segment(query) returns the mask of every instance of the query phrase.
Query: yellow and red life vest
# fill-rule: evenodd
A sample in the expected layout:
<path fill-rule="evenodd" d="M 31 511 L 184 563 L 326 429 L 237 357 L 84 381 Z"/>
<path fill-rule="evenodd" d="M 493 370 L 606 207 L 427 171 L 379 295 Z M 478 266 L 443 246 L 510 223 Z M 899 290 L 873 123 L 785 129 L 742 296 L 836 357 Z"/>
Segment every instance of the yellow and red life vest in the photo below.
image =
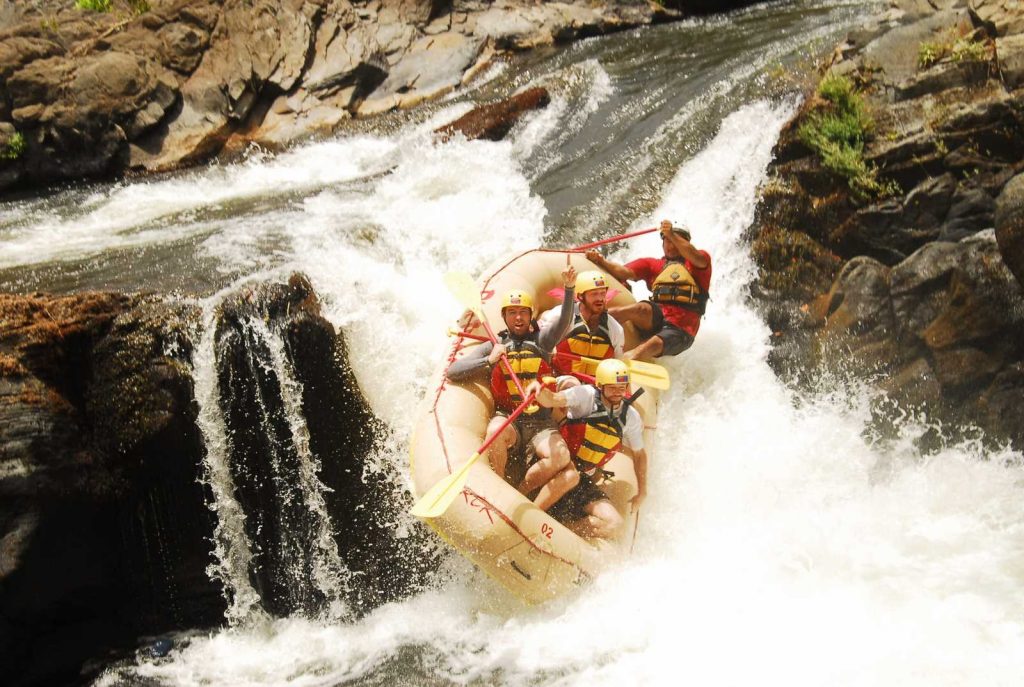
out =
<path fill-rule="evenodd" d="M 621 445 L 621 441 L 624 433 L 625 419 L 630 403 L 624 402 L 618 415 L 613 414 L 601 401 L 601 391 L 596 387 L 591 386 L 594 393 L 594 404 L 595 410 L 583 418 L 565 419 L 559 429 L 579 470 L 590 475 L 609 461 Z"/>
<path fill-rule="evenodd" d="M 566 337 L 556 347 L 556 352 L 573 354 L 596 359 L 606 359 L 614 356 L 614 350 L 608 323 L 608 312 L 601 313 L 597 329 L 591 330 L 581 315 L 577 312 L 573 325 Z M 577 373 L 592 375 L 596 364 L 556 355 L 553 364 L 557 373 L 561 375 Z"/>
<path fill-rule="evenodd" d="M 663 269 L 653 281 L 651 301 L 660 305 L 671 305 L 683 308 L 704 315 L 708 298 L 707 292 L 703 291 L 685 265 L 685 261 L 673 260 L 667 260 Z"/>
<path fill-rule="evenodd" d="M 513 370 L 524 388 L 532 381 L 540 377 L 551 375 L 550 356 L 540 349 L 536 344 L 537 326 L 534 322 L 533 331 L 524 339 L 513 338 L 506 329 L 497 335 L 498 341 L 506 347 L 506 356 Z M 512 412 L 522 403 L 523 399 L 505 365 L 499 361 L 492 369 L 491 380 L 491 388 L 496 408 L 505 412 Z"/>

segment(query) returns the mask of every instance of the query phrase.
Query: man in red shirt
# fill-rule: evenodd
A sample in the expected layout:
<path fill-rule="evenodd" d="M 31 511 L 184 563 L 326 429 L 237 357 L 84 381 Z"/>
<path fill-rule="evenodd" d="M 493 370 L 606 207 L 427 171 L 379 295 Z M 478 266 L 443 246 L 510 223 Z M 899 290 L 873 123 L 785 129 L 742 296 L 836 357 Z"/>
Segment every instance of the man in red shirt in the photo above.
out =
<path fill-rule="evenodd" d="M 681 227 L 674 227 L 670 221 L 662 220 L 660 228 L 664 253 L 664 258 L 641 258 L 622 265 L 609 261 L 594 250 L 586 252 L 586 258 L 622 282 L 644 280 L 652 293 L 651 300 L 629 305 L 608 308 L 608 312 L 621 323 L 632 322 L 646 338 L 639 345 L 623 354 L 624 359 L 677 355 L 691 346 L 697 333 L 707 303 L 711 274 L 711 257 L 706 251 L 698 250 L 691 244 L 689 231 Z"/>

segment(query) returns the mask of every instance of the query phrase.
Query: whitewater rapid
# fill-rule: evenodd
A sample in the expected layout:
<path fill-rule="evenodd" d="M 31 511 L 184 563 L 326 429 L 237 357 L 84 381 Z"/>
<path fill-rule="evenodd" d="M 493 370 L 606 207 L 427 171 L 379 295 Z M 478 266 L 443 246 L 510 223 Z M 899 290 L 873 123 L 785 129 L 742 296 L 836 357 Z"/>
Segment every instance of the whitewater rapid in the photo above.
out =
<path fill-rule="evenodd" d="M 758 101 L 725 118 L 715 138 L 678 170 L 655 211 L 634 225 L 636 229 L 666 217 L 691 226 L 695 244 L 714 255 L 713 300 L 696 343 L 686 354 L 666 361 L 675 383 L 662 400 L 648 499 L 640 515 L 637 546 L 631 557 L 573 597 L 536 610 L 517 607 L 457 556 L 449 560 L 448 583 L 349 623 L 297 619 L 267 620 L 188 639 L 169 659 L 141 661 L 129 674 L 173 685 L 504 684 L 511 685 L 736 684 L 835 685 L 1011 685 L 1024 675 L 1024 491 L 1019 455 L 964 443 L 922 456 L 913 442 L 926 428 L 908 417 L 898 439 L 873 444 L 867 437 L 870 395 L 854 385 L 801 396 L 780 383 L 766 362 L 771 333 L 747 301 L 746 290 L 756 271 L 743 239 L 777 132 L 794 110 L 795 101 Z M 502 253 L 542 243 L 545 209 L 531 193 L 511 143 L 460 143 L 451 146 L 407 145 L 394 154 L 396 166 L 377 194 L 357 198 L 327 189 L 303 203 L 303 218 L 292 225 L 293 267 L 305 270 L 327 302 L 327 315 L 346 331 L 356 372 L 375 411 L 396 429 L 397 443 L 382 459 L 405 466 L 408 427 L 425 378 L 448 346 L 443 332 L 459 310 L 440 282 L 445 269 L 473 270 Z M 352 241 L 340 217 L 355 217 L 378 228 L 371 242 Z M 645 237 L 613 254 L 617 260 L 655 253 L 658 241 Z M 115 672 L 100 681 L 116 685 Z"/>
<path fill-rule="evenodd" d="M 897 422 L 898 436 L 881 441 L 869 431 L 871 392 L 850 382 L 801 394 L 782 384 L 766 363 L 772 335 L 746 295 L 757 271 L 744 238 L 777 134 L 798 103 L 766 75 L 816 41 L 833 46 L 838 23 L 854 26 L 862 9 L 860 0 L 788 2 L 575 45 L 510 77 L 497 68 L 489 78 L 552 88 L 552 105 L 526 119 L 505 142 L 435 142 L 429 132 L 466 112 L 472 104 L 452 99 L 388 133 L 349 135 L 302 145 L 276 156 L 253 150 L 245 161 L 159 178 L 90 187 L 0 205 L 0 273 L 9 289 L 178 288 L 201 292 L 208 322 L 196 349 L 196 391 L 219 518 L 211 572 L 236 591 L 227 629 L 181 635 L 168 658 L 141 655 L 108 669 L 97 685 L 328 686 L 345 684 L 604 685 L 643 684 L 842 686 L 1019 685 L 1024 674 L 1024 480 L 1021 454 L 961 441 L 924 454 L 915 440 L 940 429 L 909 415 Z M 446 330 L 461 309 L 441 282 L 446 270 L 476 272 L 502 255 L 542 245 L 562 247 L 609 234 L 652 226 L 664 217 L 691 226 L 695 244 L 713 255 L 712 300 L 694 347 L 666 363 L 674 385 L 662 398 L 647 500 L 641 512 L 634 554 L 578 594 L 540 608 L 522 608 L 454 553 L 445 560 L 441 585 L 353 620 L 341 609 L 322 619 L 266 617 L 247 578 L 250 559 L 224 458 L 228 438 L 217 408 L 211 323 L 219 299 L 244 284 L 304 272 L 322 299 L 324 315 L 345 334 L 354 371 L 374 411 L 393 431 L 372 458 L 370 469 L 405 476 L 409 430 L 427 380 L 449 348 Z M 656 238 L 632 240 L 611 255 L 616 261 L 657 253 Z M 333 569 L 333 553 L 324 546 L 324 570 Z M 402 515 L 396 529 L 421 526 Z"/>

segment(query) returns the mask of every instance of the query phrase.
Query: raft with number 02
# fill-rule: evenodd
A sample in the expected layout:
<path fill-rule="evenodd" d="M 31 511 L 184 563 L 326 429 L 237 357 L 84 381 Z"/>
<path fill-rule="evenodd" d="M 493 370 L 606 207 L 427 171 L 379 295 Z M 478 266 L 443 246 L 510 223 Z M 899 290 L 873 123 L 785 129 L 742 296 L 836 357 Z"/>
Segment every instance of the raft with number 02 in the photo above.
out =
<path fill-rule="evenodd" d="M 484 455 L 469 468 L 467 480 L 448 508 L 440 516 L 424 520 L 453 547 L 524 603 L 540 604 L 563 595 L 586 583 L 631 548 L 635 531 L 628 501 L 638 492 L 632 457 L 617 452 L 604 468 L 614 475 L 597 484 L 619 511 L 625 523 L 615 541 L 581 537 L 534 504 L 493 471 Z M 483 375 L 463 384 L 445 380 L 446 369 L 480 342 L 455 335 L 449 355 L 432 378 L 417 417 L 410 449 L 412 479 L 416 498 L 463 466 L 484 442 L 487 425 L 495 410 L 488 378 Z M 561 303 L 561 275 L 568 258 L 578 272 L 597 268 L 580 253 L 537 249 L 497 262 L 478 280 L 483 313 L 495 333 L 505 329 L 500 312 L 501 295 L 508 289 L 528 289 L 535 297 L 535 317 Z M 644 421 L 644 444 L 651 462 L 659 395 L 657 389 L 647 388 L 634 404 Z M 635 302 L 629 290 L 609 275 L 609 307 Z M 639 341 L 636 333 L 629 324 L 625 328 L 627 351 Z M 484 335 L 485 331 L 480 324 L 468 333 Z M 635 394 L 639 387 L 634 381 L 630 391 Z"/>

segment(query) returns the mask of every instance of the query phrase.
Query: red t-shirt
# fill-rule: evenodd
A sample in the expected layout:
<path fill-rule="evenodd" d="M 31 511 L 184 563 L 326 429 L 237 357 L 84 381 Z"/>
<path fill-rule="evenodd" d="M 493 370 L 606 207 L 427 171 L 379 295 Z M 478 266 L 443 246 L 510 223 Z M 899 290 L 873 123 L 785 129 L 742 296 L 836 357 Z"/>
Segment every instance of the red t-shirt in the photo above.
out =
<path fill-rule="evenodd" d="M 700 324 L 701 317 L 698 313 L 677 306 L 661 304 L 661 308 L 666 321 L 696 337 Z M 648 288 L 653 290 L 654 279 L 665 269 L 666 258 L 640 258 L 626 264 L 626 267 L 635 273 L 637 277 L 645 282 Z M 702 269 L 695 268 L 689 260 L 684 260 L 684 266 L 690 273 L 699 286 L 706 294 L 709 290 L 712 269 L 710 256 L 705 250 L 697 251 L 706 258 L 708 262 L 707 267 Z"/>

